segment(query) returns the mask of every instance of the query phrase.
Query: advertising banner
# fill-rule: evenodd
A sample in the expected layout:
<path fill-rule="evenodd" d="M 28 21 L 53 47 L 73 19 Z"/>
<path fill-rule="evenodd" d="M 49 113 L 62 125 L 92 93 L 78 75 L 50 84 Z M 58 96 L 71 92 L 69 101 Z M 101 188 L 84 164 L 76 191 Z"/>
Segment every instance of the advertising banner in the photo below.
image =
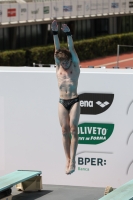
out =
<path fill-rule="evenodd" d="M 108 0 L 109 6 L 109 13 L 113 14 L 115 10 L 113 9 L 115 9 L 114 6 L 115 8 L 114 2 L 115 4 L 115 0 L 110 0 L 109 2 Z"/>
<path fill-rule="evenodd" d="M 113 12 L 118 13 L 120 12 L 120 5 L 121 1 L 119 0 L 115 0 L 114 6 L 115 8 L 114 7 L 115 11 Z"/>
<path fill-rule="evenodd" d="M 103 0 L 98 0 L 97 3 L 97 14 L 101 14 L 102 16 L 103 10 Z"/>
<path fill-rule="evenodd" d="M 51 2 L 44 2 L 43 8 L 43 12 L 44 20 L 46 19 L 46 20 L 51 18 L 51 16 L 52 10 L 51 12 L 52 5 L 51 7 Z"/>
<path fill-rule="evenodd" d="M 66 0 L 68 1 L 64 1 L 63 4 L 63 16 L 66 17 L 70 17 L 72 12 L 73 12 L 73 8 L 72 4 L 70 0 Z"/>
<path fill-rule="evenodd" d="M 22 3 L 20 4 L 19 5 L 19 14 L 18 18 L 19 16 L 19 21 L 27 21 L 28 20 L 28 16 L 26 15 L 28 15 L 28 11 L 27 4 Z"/>
<path fill-rule="evenodd" d="M 126 9 L 127 5 L 127 1 L 126 0 L 122 0 L 120 3 L 120 11 L 121 13 L 126 12 L 126 11 L 127 7 Z"/>
<path fill-rule="evenodd" d="M 0 88 L 0 110 L 4 110 L 0 112 L 1 131 L 4 136 L 0 141 L 0 148 L 4 151 L 2 145 L 6 146 L 6 155 L 0 152 L 0 156 L 4 155 L 5 163 L 4 170 L 0 169 L 0 176 L 18 169 L 41 170 L 43 175 L 43 184 L 66 185 L 93 187 L 106 187 L 108 184 L 114 188 L 118 187 L 133 178 L 133 158 L 132 154 L 133 134 L 133 125 L 132 121 L 133 117 L 133 74 L 132 69 L 119 70 L 95 69 L 81 69 L 81 72 L 78 85 L 78 91 L 80 102 L 81 113 L 78 128 L 78 145 L 76 157 L 76 171 L 70 176 L 65 175 L 65 166 L 66 162 L 65 155 L 62 143 L 62 135 L 58 117 L 58 109 L 59 93 L 55 70 L 54 68 L 20 68 L 1 68 L 0 79 L 0 84 L 5 86 Z M 2 131 L 3 123 L 5 131 Z"/>
<path fill-rule="evenodd" d="M 78 0 L 74 0 L 76 1 L 71 1 L 72 8 L 71 17 L 76 16 L 78 16 Z M 83 2 L 81 2 L 81 5 L 82 5 Z M 80 4 L 80 3 L 79 2 L 79 4 Z M 81 6 L 81 7 L 82 7 L 83 6 Z M 80 9 L 79 8 L 79 10 L 80 10 Z M 79 12 L 80 14 L 80 11 Z M 81 10 L 81 12 L 82 12 L 82 11 Z"/>
<path fill-rule="evenodd" d="M 84 11 L 84 15 L 86 16 L 90 15 L 91 9 L 90 5 L 91 7 L 90 2 L 92 1 L 88 0 L 85 0 L 84 3 L 84 8 L 85 6 Z"/>
<path fill-rule="evenodd" d="M 52 1 L 51 4 L 51 17 L 53 18 L 57 18 L 57 14 L 59 10 L 59 9 L 57 5 L 57 1 Z"/>
<path fill-rule="evenodd" d="M 10 22 L 18 22 L 18 4 L 14 3 L 11 3 L 10 5 L 10 9 L 8 9 L 7 13 L 8 11 L 8 17 L 10 17 Z"/>
<path fill-rule="evenodd" d="M 48 20 L 55 18 L 60 18 L 64 17 L 69 18 L 73 17 L 94 15 L 94 16 L 99 14 L 103 15 L 123 13 L 124 12 L 128 13 L 129 11 L 133 13 L 133 0 L 127 0 L 129 1 L 123 0 L 109 0 L 111 1 L 103 0 L 83 0 L 85 1 L 79 0 L 73 0 L 75 1 L 69 0 L 54 0 L 56 1 L 52 1 L 36 2 L 32 2 L 23 4 L 21 3 L 5 4 L 1 4 L 0 9 L 0 20 L 2 23 L 11 22 L 31 20 L 39 20 L 43 19 Z"/>
<path fill-rule="evenodd" d="M 1 22 L 3 23 L 10 22 L 10 17 L 8 12 L 10 8 L 10 4 L 4 4 L 6 3 L 2 4 L 2 18 Z"/>
<path fill-rule="evenodd" d="M 103 5 L 102 10 L 103 14 L 108 14 L 109 12 L 109 5 L 110 7 L 109 1 L 105 0 L 103 0 L 103 2 L 102 7 Z"/>
<path fill-rule="evenodd" d="M 118 13 L 120 9 L 120 7 L 119 0 L 113 0 L 109 1 L 110 3 L 110 13 Z"/>
<path fill-rule="evenodd" d="M 97 13 L 97 0 L 91 0 L 90 6 L 92 7 L 90 7 L 91 11 L 91 15 L 96 15 Z"/>
<path fill-rule="evenodd" d="M 63 17 L 63 1 L 61 0 L 59 2 L 58 0 L 55 6 L 57 7 L 54 7 L 54 9 L 56 13 L 57 19 L 59 17 Z"/>
<path fill-rule="evenodd" d="M 129 6 L 128 4 L 130 12 L 133 12 L 133 0 L 129 0 Z"/>
<path fill-rule="evenodd" d="M 32 2 L 28 3 L 27 2 L 28 12 L 28 20 L 31 21 L 29 20 L 34 21 L 36 19 L 36 15 L 39 11 L 39 9 L 36 9 L 35 3 L 30 3 Z"/>
<path fill-rule="evenodd" d="M 84 1 L 78 0 L 77 3 L 77 16 L 83 16 L 84 14 Z"/>
<path fill-rule="evenodd" d="M 36 12 L 36 20 L 42 20 L 43 18 L 43 8 L 42 10 L 43 6 L 43 3 L 35 3 L 36 10 L 38 10 L 38 12 Z"/>

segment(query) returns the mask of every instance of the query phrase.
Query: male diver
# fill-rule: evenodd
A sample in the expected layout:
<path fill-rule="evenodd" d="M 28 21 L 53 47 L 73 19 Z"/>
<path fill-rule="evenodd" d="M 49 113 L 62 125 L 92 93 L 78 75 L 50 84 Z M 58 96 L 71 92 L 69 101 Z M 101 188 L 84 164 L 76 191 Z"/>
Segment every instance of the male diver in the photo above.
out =
<path fill-rule="evenodd" d="M 72 36 L 69 27 L 65 24 L 63 24 L 61 30 L 67 35 L 68 49 L 63 48 L 63 49 L 60 48 L 60 44 L 58 36 L 58 25 L 56 20 L 54 20 L 51 25 L 51 30 L 52 28 L 54 42 L 55 50 L 54 56 L 56 67 L 56 73 L 58 82 L 59 92 L 60 95 L 58 109 L 59 119 L 62 130 L 63 139 L 63 143 L 66 159 L 66 166 L 65 170 L 66 174 L 70 174 L 74 172 L 75 170 L 75 162 L 76 152 L 78 144 L 78 124 L 80 115 L 80 111 L 79 98 L 77 93 L 78 79 L 80 74 L 79 59 L 75 50 L 74 47 Z"/>

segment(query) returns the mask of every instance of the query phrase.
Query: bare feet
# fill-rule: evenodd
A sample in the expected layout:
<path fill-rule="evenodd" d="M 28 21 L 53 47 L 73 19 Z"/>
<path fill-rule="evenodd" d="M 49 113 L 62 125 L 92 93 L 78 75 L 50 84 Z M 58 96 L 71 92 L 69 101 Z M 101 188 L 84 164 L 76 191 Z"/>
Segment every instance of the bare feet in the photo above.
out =
<path fill-rule="evenodd" d="M 65 171 L 67 175 L 68 173 L 69 175 L 69 170 L 70 160 L 67 160 L 66 165 Z"/>
<path fill-rule="evenodd" d="M 72 174 L 75 170 L 75 162 L 70 162 L 68 173 L 68 174 Z"/>

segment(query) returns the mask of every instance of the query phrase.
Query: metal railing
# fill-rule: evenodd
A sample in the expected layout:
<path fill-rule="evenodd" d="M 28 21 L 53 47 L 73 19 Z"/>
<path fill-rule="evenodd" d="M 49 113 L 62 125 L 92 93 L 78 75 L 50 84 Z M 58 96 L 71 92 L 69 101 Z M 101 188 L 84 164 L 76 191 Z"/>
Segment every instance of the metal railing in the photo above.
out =
<path fill-rule="evenodd" d="M 119 69 L 119 61 L 120 51 L 120 47 L 122 47 L 133 48 L 133 46 L 129 45 L 117 45 L 117 66 Z M 128 68 L 129 68 L 129 67 L 128 66 Z"/>

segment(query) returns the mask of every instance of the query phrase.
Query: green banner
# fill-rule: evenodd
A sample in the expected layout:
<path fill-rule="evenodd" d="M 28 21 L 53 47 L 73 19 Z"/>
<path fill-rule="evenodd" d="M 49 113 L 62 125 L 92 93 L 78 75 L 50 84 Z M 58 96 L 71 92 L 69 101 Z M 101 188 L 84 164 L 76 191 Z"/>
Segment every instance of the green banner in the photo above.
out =
<path fill-rule="evenodd" d="M 114 124 L 110 124 L 96 123 L 83 123 L 78 125 L 78 144 L 89 144 L 94 145 L 102 143 L 109 139 L 110 135 L 111 136 L 114 129 Z"/>

